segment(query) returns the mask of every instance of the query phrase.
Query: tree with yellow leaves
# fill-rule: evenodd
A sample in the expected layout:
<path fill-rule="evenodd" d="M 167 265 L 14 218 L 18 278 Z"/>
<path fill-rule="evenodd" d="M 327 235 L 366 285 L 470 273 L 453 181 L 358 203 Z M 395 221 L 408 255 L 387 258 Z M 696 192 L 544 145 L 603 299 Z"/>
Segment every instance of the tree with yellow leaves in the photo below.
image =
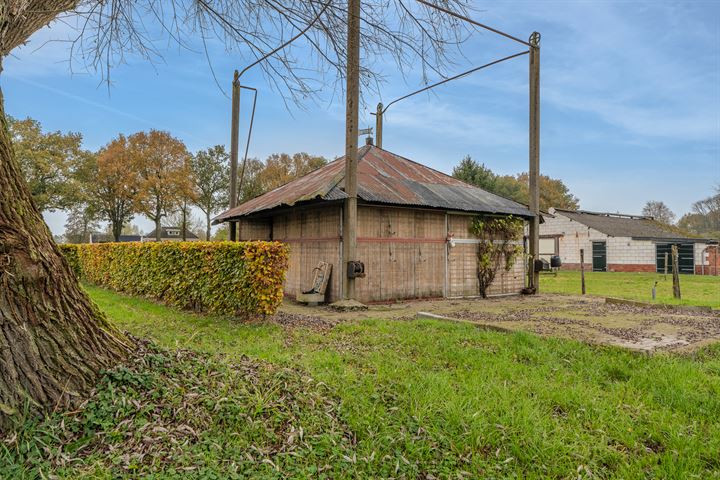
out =
<path fill-rule="evenodd" d="M 138 193 L 134 202 L 137 211 L 143 214 L 155 223 L 156 240 L 160 242 L 162 218 L 177 210 L 186 198 L 192 198 L 194 194 L 192 178 L 192 171 L 190 167 L 190 156 L 183 142 L 173 137 L 167 132 L 152 130 L 148 132 L 138 132 L 128 137 L 129 150 L 133 167 L 139 178 Z"/>

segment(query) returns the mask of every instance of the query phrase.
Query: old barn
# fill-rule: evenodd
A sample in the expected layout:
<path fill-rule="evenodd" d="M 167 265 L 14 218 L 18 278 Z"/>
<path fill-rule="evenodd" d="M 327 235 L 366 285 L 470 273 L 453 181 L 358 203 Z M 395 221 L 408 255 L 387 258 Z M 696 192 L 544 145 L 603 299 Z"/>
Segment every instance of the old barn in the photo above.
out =
<path fill-rule="evenodd" d="M 464 297 L 478 295 L 476 240 L 468 232 L 471 221 L 478 215 L 511 215 L 527 219 L 533 216 L 525 206 L 470 185 L 452 177 L 372 145 L 366 145 L 359 150 L 358 185 L 357 259 L 365 263 L 366 278 L 356 279 L 357 300 L 365 303 L 417 298 Z M 341 299 L 343 276 L 340 268 L 343 236 L 344 158 L 340 158 L 302 177 L 257 197 L 219 215 L 214 223 L 238 221 L 240 240 L 274 240 L 288 243 L 292 249 L 285 289 L 286 295 L 293 297 L 310 286 L 314 269 L 321 260 L 335 267 L 328 286 L 327 302 Z M 500 270 L 489 290 L 490 294 L 519 293 L 524 287 L 524 261 L 517 261 L 509 271 Z"/>

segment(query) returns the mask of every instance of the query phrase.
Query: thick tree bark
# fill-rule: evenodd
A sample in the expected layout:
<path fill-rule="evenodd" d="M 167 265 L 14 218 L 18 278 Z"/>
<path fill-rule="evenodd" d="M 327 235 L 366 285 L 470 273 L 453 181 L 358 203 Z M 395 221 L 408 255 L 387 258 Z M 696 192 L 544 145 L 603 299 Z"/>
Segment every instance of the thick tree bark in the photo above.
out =
<path fill-rule="evenodd" d="M 84 292 L 53 240 L 49 230 L 32 200 L 14 155 L 5 117 L 2 94 L 0 89 L 0 429 L 7 427 L 15 413 L 28 407 L 32 411 L 69 406 L 91 389 L 100 370 L 111 367 L 126 356 L 129 349 L 127 341 L 105 318 Z"/>
<path fill-rule="evenodd" d="M 78 0 L 1 0 L 0 5 L 0 58 L 5 56 L 15 48 L 24 44 L 33 33 L 48 24 L 60 14 L 73 8 L 78 4 Z"/>

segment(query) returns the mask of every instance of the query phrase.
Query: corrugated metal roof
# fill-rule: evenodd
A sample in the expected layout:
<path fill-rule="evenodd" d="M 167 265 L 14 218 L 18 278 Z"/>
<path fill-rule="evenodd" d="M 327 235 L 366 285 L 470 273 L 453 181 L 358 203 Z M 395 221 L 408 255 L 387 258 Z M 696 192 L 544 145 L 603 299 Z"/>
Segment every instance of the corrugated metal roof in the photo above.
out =
<path fill-rule="evenodd" d="M 679 240 L 691 242 L 708 241 L 705 239 L 689 237 L 668 226 L 656 221 L 651 217 L 583 211 L 576 211 L 556 209 L 556 214 L 562 215 L 612 237 L 629 237 L 637 239 L 672 240 Z"/>
<path fill-rule="evenodd" d="M 358 174 L 358 198 L 366 202 L 395 205 L 441 208 L 474 212 L 508 214 L 531 217 L 531 213 L 526 206 L 463 182 L 455 178 L 372 145 L 366 145 L 359 150 Z M 343 157 L 302 177 L 255 198 L 219 215 L 213 222 L 218 223 L 282 206 L 290 206 L 313 200 L 340 200 L 346 198 L 344 190 L 344 171 L 345 161 Z"/>

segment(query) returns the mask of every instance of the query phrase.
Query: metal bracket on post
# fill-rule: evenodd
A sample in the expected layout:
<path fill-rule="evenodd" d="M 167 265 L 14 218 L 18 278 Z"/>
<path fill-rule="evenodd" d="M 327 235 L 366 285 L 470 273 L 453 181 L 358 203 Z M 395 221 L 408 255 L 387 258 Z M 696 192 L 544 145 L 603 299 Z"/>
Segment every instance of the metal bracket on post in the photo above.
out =
<path fill-rule="evenodd" d="M 382 133 L 383 125 L 383 105 L 381 101 L 377 106 L 376 115 L 376 147 L 383 149 L 383 131 Z"/>

